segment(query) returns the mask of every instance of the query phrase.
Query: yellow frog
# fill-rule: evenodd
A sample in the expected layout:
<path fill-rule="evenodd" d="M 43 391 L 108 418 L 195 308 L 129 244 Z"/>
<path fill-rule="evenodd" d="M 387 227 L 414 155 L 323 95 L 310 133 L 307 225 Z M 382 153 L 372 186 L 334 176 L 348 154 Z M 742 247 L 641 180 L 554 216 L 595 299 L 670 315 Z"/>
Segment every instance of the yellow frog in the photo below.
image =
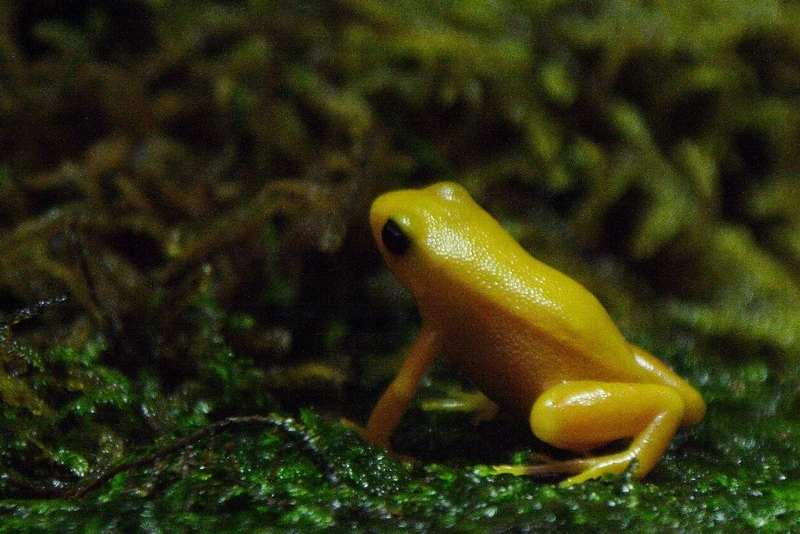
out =
<path fill-rule="evenodd" d="M 609 473 L 620 474 L 635 460 L 634 478 L 644 477 L 659 460 L 678 427 L 696 424 L 703 418 L 706 407 L 700 394 L 653 355 L 625 340 L 599 301 L 578 282 L 531 257 L 513 238 L 456 183 L 439 183 L 423 189 L 390 192 L 374 200 L 370 215 L 374 236 L 389 267 L 416 299 L 422 319 L 421 330 L 397 374 L 377 404 L 361 434 L 368 443 L 389 447 L 390 439 L 417 390 L 418 383 L 436 355 L 441 354 L 503 410 L 515 416 L 529 418 L 533 435 L 550 445 L 584 454 L 577 459 L 522 466 L 496 466 L 497 473 L 530 474 L 560 473 L 574 475 L 561 482 L 567 486 Z M 591 457 L 590 451 L 622 438 L 632 440 L 623 452 Z"/>

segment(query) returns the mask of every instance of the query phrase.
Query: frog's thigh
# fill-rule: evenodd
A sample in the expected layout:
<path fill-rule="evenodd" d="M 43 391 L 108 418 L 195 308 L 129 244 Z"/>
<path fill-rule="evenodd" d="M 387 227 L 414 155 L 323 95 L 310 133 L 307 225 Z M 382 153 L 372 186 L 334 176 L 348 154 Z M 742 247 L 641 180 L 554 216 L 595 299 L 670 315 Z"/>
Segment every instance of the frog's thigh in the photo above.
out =
<path fill-rule="evenodd" d="M 619 439 L 634 438 L 625 453 L 576 462 L 572 469 L 565 467 L 564 471 L 581 471 L 585 468 L 595 467 L 600 471 L 589 476 L 598 476 L 607 472 L 622 472 L 634 457 L 638 460 L 637 476 L 644 476 L 659 460 L 683 418 L 684 403 L 679 393 L 669 387 L 656 384 L 607 383 L 592 381 L 575 381 L 557 385 L 544 392 L 535 403 L 531 412 L 531 428 L 538 438 L 557 447 L 577 451 L 587 451 Z"/>

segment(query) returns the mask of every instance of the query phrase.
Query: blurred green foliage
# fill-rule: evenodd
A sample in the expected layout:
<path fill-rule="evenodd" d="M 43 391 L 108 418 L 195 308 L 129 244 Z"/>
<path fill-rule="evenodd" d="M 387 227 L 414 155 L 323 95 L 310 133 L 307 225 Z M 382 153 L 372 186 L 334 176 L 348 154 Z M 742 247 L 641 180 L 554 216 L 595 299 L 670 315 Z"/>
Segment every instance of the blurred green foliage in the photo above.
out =
<path fill-rule="evenodd" d="M 800 359 L 800 208 L 800 4 L 775 0 L 643 2 L 404 0 L 177 2 L 152 0 L 68 2 L 14 0 L 0 4 L 0 438 L 0 532 L 175 530 L 221 532 L 411 531 L 630 531 L 785 532 L 797 524 L 800 501 L 796 408 Z M 660 355 L 701 390 L 711 406 L 705 423 L 678 435 L 664 459 L 644 483 L 616 477 L 565 490 L 540 480 L 486 476 L 479 464 L 521 459 L 541 444 L 496 422 L 473 428 L 467 415 L 413 409 L 400 432 L 398 447 L 430 463 L 413 469 L 365 446 L 336 418 L 364 419 L 414 331 L 413 304 L 382 269 L 365 222 L 370 200 L 385 189 L 420 185 L 444 179 L 460 181 L 536 256 L 575 277 L 597 294 L 629 337 Z M 438 366 L 422 386 L 423 398 L 450 396 L 466 387 Z"/>

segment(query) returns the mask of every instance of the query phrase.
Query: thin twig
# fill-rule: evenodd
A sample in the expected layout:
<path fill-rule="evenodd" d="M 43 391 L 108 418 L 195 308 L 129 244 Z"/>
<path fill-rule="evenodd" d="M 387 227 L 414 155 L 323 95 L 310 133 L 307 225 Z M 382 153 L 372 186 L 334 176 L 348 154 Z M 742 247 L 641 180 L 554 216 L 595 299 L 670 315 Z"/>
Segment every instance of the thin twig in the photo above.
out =
<path fill-rule="evenodd" d="M 216 435 L 233 426 L 256 425 L 271 426 L 282 430 L 304 450 L 311 453 L 311 458 L 314 463 L 332 484 L 337 484 L 339 480 L 332 465 L 323 458 L 314 443 L 315 438 L 307 433 L 300 433 L 297 428 L 293 425 L 293 421 L 275 416 L 247 416 L 243 417 L 230 417 L 209 425 L 162 448 L 148 455 L 125 462 L 108 469 L 83 486 L 65 491 L 62 498 L 71 499 L 80 499 L 101 486 L 119 474 L 143 466 L 153 464 L 163 457 L 187 447 L 191 444 L 205 438 Z"/>

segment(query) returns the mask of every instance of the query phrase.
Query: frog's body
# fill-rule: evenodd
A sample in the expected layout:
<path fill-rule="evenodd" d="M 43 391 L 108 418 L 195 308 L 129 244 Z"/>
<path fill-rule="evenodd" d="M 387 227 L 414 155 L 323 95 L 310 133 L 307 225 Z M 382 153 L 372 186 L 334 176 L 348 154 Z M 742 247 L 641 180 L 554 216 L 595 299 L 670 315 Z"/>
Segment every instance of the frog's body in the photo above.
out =
<path fill-rule="evenodd" d="M 700 422 L 706 409 L 700 394 L 648 352 L 627 342 L 597 299 L 577 282 L 533 258 L 457 184 L 441 183 L 424 189 L 389 192 L 374 201 L 370 217 L 375 238 L 390 268 L 415 297 L 422 317 L 422 329 L 400 371 L 374 410 L 363 434 L 368 441 L 386 446 L 434 356 L 441 353 L 500 408 L 517 416 L 529 417 L 534 435 L 553 446 L 585 452 L 619 439 L 633 438 L 630 448 L 620 454 L 524 467 L 504 466 L 497 471 L 517 474 L 563 472 L 576 474 L 565 482 L 570 484 L 605 474 L 622 472 L 634 458 L 638 463 L 634 476 L 643 477 L 660 458 L 677 427 Z"/>

